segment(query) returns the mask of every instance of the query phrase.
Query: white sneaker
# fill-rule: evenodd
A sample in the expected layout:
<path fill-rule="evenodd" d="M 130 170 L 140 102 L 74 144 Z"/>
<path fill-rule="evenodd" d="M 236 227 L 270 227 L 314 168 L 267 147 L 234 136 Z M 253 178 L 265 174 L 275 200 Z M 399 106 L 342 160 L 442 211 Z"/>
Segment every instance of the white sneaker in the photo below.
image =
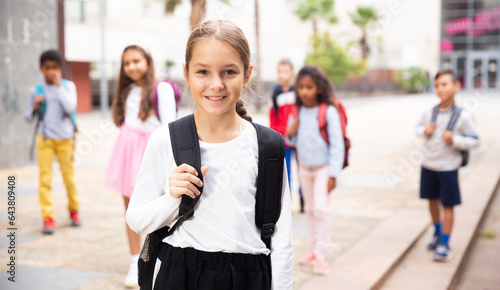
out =
<path fill-rule="evenodd" d="M 447 261 L 451 260 L 451 259 L 453 255 L 451 251 L 451 250 L 447 244 L 439 244 L 437 247 L 437 248 L 434 255 L 434 260 L 439 261 L 447 262 Z"/>
<path fill-rule="evenodd" d="M 126 277 L 124 281 L 124 286 L 127 288 L 135 288 L 139 287 L 138 282 L 138 266 L 137 262 L 135 262 L 130 264 L 128 272 Z"/>

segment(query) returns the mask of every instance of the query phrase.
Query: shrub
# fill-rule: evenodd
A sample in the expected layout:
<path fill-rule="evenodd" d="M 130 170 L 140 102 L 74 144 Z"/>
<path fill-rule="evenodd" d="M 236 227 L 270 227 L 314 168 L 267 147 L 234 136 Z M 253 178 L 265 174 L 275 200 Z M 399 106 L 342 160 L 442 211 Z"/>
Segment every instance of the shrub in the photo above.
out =
<path fill-rule="evenodd" d="M 396 84 L 398 88 L 403 89 L 410 93 L 415 93 L 423 91 L 430 83 L 425 71 L 417 67 L 412 67 L 407 69 L 399 70 L 396 76 Z"/>
<path fill-rule="evenodd" d="M 353 59 L 349 54 L 347 49 L 340 46 L 331 38 L 328 32 L 314 36 L 312 38 L 314 50 L 307 55 L 305 63 L 320 66 L 332 82 L 337 83 L 344 83 L 349 76 L 358 75 L 362 75 L 366 68 L 366 61 L 359 59 Z"/>

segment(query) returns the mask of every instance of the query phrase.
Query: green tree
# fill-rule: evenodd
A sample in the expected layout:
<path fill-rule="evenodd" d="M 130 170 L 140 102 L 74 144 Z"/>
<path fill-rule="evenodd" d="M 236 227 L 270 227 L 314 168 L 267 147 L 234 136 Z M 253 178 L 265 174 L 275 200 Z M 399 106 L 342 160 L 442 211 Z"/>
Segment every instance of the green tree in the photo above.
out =
<path fill-rule="evenodd" d="M 343 48 L 336 43 L 330 36 L 328 32 L 318 35 L 313 35 L 312 39 L 314 50 L 307 55 L 305 63 L 310 64 L 317 65 L 321 67 L 332 82 L 339 83 L 345 82 L 348 76 L 361 75 L 365 72 L 366 65 L 364 60 L 358 60 L 351 58 L 346 48 Z"/>
<path fill-rule="evenodd" d="M 361 38 L 359 39 L 359 43 L 362 53 L 362 57 L 365 61 L 367 59 L 371 51 L 369 41 L 368 28 L 373 25 L 378 21 L 380 17 L 375 9 L 368 7 L 358 6 L 355 13 L 349 13 L 350 16 L 353 23 L 361 29 Z"/>
<path fill-rule="evenodd" d="M 199 23 L 203 21 L 206 15 L 206 0 L 190 0 L 191 5 L 191 9 L 190 22 L 191 29 L 194 29 Z M 183 1 L 181 0 L 163 0 L 165 3 L 165 9 L 166 13 L 173 13 L 178 5 Z M 224 3 L 230 5 L 230 0 L 218 0 Z"/>
<path fill-rule="evenodd" d="M 336 23 L 337 19 L 334 14 L 333 8 L 334 4 L 334 0 L 300 0 L 297 5 L 297 10 L 296 8 L 295 13 L 302 21 L 312 21 L 313 27 L 313 35 L 318 35 L 318 21 L 323 20 L 327 21 L 329 23 Z"/>

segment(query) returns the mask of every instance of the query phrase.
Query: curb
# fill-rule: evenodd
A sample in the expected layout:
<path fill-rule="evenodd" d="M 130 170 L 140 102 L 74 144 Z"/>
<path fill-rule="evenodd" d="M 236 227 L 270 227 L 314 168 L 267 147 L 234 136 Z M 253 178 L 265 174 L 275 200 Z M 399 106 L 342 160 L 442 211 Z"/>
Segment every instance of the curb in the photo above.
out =
<path fill-rule="evenodd" d="M 471 246 L 473 239 L 500 179 L 500 141 L 497 141 L 488 151 L 486 155 L 474 165 L 474 171 L 462 182 L 461 187 L 464 204 L 456 209 L 452 246 L 453 245 L 454 258 L 449 263 L 436 263 L 432 261 L 432 257 L 425 253 L 425 246 L 417 245 L 421 237 L 431 230 L 427 207 L 422 209 L 404 208 L 396 211 L 369 234 L 331 263 L 332 273 L 326 276 L 316 276 L 305 282 L 300 289 L 379 289 L 383 288 L 398 289 L 453 289 L 458 280 L 460 272 L 466 261 L 466 256 Z"/>

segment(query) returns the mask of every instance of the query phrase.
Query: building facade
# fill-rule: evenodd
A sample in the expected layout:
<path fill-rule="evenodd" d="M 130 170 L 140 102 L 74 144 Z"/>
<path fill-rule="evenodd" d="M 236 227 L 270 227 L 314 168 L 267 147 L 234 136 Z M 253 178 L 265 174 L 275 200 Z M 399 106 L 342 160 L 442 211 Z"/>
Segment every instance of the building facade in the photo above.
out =
<path fill-rule="evenodd" d="M 24 165 L 30 162 L 29 155 L 33 137 L 35 124 L 26 122 L 23 115 L 27 104 L 30 89 L 38 82 L 42 81 L 43 77 L 39 69 L 39 57 L 43 50 L 58 48 L 57 11 L 57 0 L 1 0 L 0 5 L 0 43 L 1 47 L 0 54 L 0 78 L 1 82 L 0 91 L 1 96 L 0 113 L 0 168 L 10 168 Z"/>
<path fill-rule="evenodd" d="M 444 68 L 452 68 L 457 74 L 458 78 L 462 85 L 467 90 L 500 90 L 500 77 L 498 72 L 498 68 L 500 61 L 500 0 L 442 0 L 442 6 L 441 29 L 441 66 Z"/>
<path fill-rule="evenodd" d="M 440 2 L 433 0 L 336 0 L 334 9 L 338 22 L 332 25 L 320 21 L 318 25 L 320 31 L 328 30 L 338 43 L 345 46 L 358 40 L 361 35 L 360 29 L 353 24 L 349 16 L 359 6 L 370 6 L 377 10 L 381 16 L 377 24 L 370 28 L 369 32 L 372 37 L 372 52 L 368 60 L 368 65 L 371 70 L 384 72 L 388 81 L 392 80 L 397 70 L 417 66 L 433 74 L 438 70 L 440 56 L 439 39 Z M 183 1 L 173 14 L 166 15 L 164 2 L 155 0 L 106 0 L 105 35 L 106 66 L 107 76 L 110 81 L 117 78 L 122 50 L 128 44 L 134 43 L 144 44 L 152 53 L 159 77 L 168 76 L 181 81 L 185 46 L 189 33 L 190 1 Z M 276 82 L 276 64 L 282 58 L 289 58 L 295 66 L 296 71 L 302 66 L 307 54 L 311 49 L 312 22 L 302 21 L 294 14 L 297 5 L 295 0 L 279 0 L 261 1 L 259 5 L 260 27 L 260 79 L 265 82 Z M 100 35 L 99 0 L 65 0 L 66 26 L 66 57 L 71 62 L 78 62 L 89 65 L 90 79 L 97 85 L 100 74 L 101 44 Z M 207 0 L 207 19 L 229 19 L 240 27 L 248 38 L 254 63 L 255 63 L 256 42 L 254 1 L 240 0 L 230 0 L 228 6 L 219 0 Z M 351 53 L 357 57 L 361 56 L 359 51 L 353 48 Z M 166 61 L 174 64 L 170 67 L 165 66 Z M 110 87 L 110 95 L 114 87 L 112 81 Z M 94 89 L 94 94 L 98 94 L 99 90 Z"/>

